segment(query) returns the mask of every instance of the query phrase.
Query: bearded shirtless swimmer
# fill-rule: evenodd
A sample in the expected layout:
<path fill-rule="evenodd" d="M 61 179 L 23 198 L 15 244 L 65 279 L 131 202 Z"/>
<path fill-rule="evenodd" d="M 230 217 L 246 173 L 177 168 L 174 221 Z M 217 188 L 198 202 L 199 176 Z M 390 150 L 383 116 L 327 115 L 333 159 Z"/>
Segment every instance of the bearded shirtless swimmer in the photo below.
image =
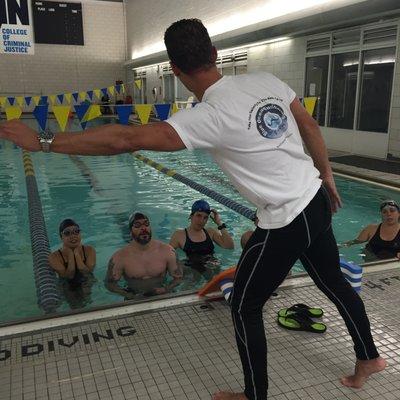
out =
<path fill-rule="evenodd" d="M 113 292 L 122 295 L 126 299 L 132 299 L 139 295 L 153 295 L 166 293 L 181 282 L 183 273 L 176 263 L 176 257 L 174 249 L 169 245 L 157 240 L 152 239 L 151 228 L 149 218 L 141 212 L 134 212 L 129 219 L 129 226 L 132 237 L 131 243 L 114 253 L 109 262 L 106 280 L 106 287 Z M 173 279 L 169 285 L 163 287 L 163 284 L 167 271 Z M 118 283 L 122 277 L 126 280 L 127 288 L 125 289 L 119 286 Z"/>

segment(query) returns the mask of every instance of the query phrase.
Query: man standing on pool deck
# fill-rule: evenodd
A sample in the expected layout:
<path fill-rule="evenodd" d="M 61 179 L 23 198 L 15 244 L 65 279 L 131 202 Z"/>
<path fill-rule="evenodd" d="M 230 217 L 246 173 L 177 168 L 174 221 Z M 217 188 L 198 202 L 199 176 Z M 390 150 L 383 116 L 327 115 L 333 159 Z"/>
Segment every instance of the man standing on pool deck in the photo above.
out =
<path fill-rule="evenodd" d="M 318 125 L 306 112 L 293 91 L 284 83 L 269 73 L 261 73 L 222 77 L 215 65 L 217 54 L 206 29 L 197 18 L 177 21 L 166 30 L 164 38 L 173 71 L 181 81 L 201 101 L 195 108 L 179 111 L 167 121 L 140 126 L 109 125 L 93 128 L 79 134 L 58 133 L 55 137 L 38 139 L 36 132 L 18 121 L 10 121 L 0 126 L 0 138 L 5 138 L 30 151 L 49 150 L 60 153 L 88 155 L 111 155 L 143 149 L 165 151 L 200 148 L 208 150 L 242 195 L 257 207 L 258 227 L 246 245 L 238 264 L 233 292 L 230 300 L 237 342 L 245 377 L 245 393 L 220 392 L 214 395 L 215 400 L 267 399 L 267 387 L 266 342 L 262 314 L 263 305 L 283 280 L 294 263 L 299 257 L 315 283 L 337 307 L 345 322 L 353 340 L 357 359 L 354 375 L 342 378 L 343 385 L 359 388 L 371 374 L 383 370 L 387 364 L 378 354 L 371 335 L 370 326 L 362 301 L 340 273 L 337 247 L 331 226 L 331 211 L 335 211 L 340 204 L 326 150 Z M 311 154 L 311 158 L 304 153 L 302 139 Z"/>

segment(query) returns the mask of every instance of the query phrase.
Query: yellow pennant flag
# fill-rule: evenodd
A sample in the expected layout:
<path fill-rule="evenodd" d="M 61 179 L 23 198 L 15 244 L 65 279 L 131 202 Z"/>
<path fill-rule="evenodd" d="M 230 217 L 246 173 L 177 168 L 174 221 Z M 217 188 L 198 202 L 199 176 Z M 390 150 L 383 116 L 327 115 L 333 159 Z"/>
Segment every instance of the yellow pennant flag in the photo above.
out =
<path fill-rule="evenodd" d="M 85 100 L 86 98 L 87 92 L 82 92 L 84 91 L 80 92 L 79 93 L 79 97 L 81 100 Z"/>
<path fill-rule="evenodd" d="M 65 106 L 59 105 L 61 106 L 55 106 L 54 104 L 53 108 L 53 112 L 61 130 L 61 131 L 65 131 L 70 111 L 70 105 Z"/>
<path fill-rule="evenodd" d="M 40 100 L 40 96 L 33 96 L 32 98 L 36 106 L 37 105 L 38 105 Z"/>
<path fill-rule="evenodd" d="M 22 109 L 18 106 L 10 106 L 5 108 L 6 115 L 7 117 L 7 121 L 14 119 L 19 119 L 22 113 Z"/>
<path fill-rule="evenodd" d="M 178 111 L 179 111 L 177 104 L 177 103 L 174 102 L 172 105 L 171 111 L 171 115 L 177 112 Z"/>
<path fill-rule="evenodd" d="M 56 95 L 49 95 L 49 98 L 51 102 L 51 104 L 55 104 L 56 100 Z"/>
<path fill-rule="evenodd" d="M 86 122 L 94 119 L 102 115 L 101 111 L 100 110 L 100 105 L 91 105 L 86 113 L 83 118 L 81 122 Z"/>
<path fill-rule="evenodd" d="M 304 99 L 304 103 L 306 111 L 312 116 L 314 112 L 315 107 L 317 99 L 317 97 L 305 97 Z"/>
<path fill-rule="evenodd" d="M 111 95 L 114 95 L 115 93 L 115 87 L 114 86 L 110 86 L 109 88 L 108 86 L 108 90 Z"/>
<path fill-rule="evenodd" d="M 64 96 L 66 99 L 69 105 L 71 103 L 71 99 L 72 95 L 71 93 L 66 93 Z"/>
<path fill-rule="evenodd" d="M 135 110 L 142 124 L 147 124 L 149 120 L 150 113 L 152 109 L 152 104 L 135 104 Z"/>
<path fill-rule="evenodd" d="M 6 102 L 6 97 L 0 97 L 0 106 L 3 107 L 4 107 L 4 106 Z"/>
<path fill-rule="evenodd" d="M 95 95 L 99 100 L 101 96 L 100 92 L 101 93 L 100 89 L 94 89 L 93 91 Z"/>
<path fill-rule="evenodd" d="M 141 79 L 138 79 L 134 81 L 135 84 L 139 91 L 140 89 L 141 91 L 142 83 Z"/>
<path fill-rule="evenodd" d="M 16 97 L 17 104 L 22 107 L 24 104 L 24 98 L 22 97 Z"/>

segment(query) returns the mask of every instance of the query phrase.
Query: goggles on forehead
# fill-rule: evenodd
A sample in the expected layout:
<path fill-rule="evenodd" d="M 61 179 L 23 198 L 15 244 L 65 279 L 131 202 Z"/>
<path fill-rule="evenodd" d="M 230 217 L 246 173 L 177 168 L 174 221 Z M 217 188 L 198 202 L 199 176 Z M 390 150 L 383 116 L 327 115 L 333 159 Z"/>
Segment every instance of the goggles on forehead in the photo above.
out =
<path fill-rule="evenodd" d="M 384 208 L 388 206 L 396 208 L 399 212 L 400 210 L 400 208 L 398 204 L 393 200 L 388 200 L 383 202 L 382 202 L 380 206 L 380 208 L 381 212 Z"/>

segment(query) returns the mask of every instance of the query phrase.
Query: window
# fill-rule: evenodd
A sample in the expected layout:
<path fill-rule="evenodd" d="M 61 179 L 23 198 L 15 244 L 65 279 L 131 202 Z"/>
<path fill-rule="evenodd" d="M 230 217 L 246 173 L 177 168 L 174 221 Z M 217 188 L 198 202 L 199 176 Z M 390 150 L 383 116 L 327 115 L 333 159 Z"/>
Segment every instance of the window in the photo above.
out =
<path fill-rule="evenodd" d="M 363 63 L 361 83 L 361 92 L 358 115 L 358 124 L 357 129 L 365 131 L 380 132 L 388 132 L 388 126 L 391 95 L 395 58 L 395 47 L 373 50 L 363 51 Z"/>
<path fill-rule="evenodd" d="M 314 110 L 313 117 L 321 126 L 325 126 L 325 115 L 327 91 L 329 56 L 327 55 L 307 58 L 306 63 L 306 78 L 305 97 L 317 97 L 317 101 Z"/>
<path fill-rule="evenodd" d="M 357 80 L 359 52 L 349 52 L 351 53 L 336 54 L 332 56 L 331 98 L 329 120 L 328 126 L 345 129 L 353 129 L 357 84 Z"/>
<path fill-rule="evenodd" d="M 175 101 L 175 90 L 174 75 L 172 74 L 165 74 L 163 75 L 164 89 L 164 101 L 168 103 L 171 103 Z"/>
<path fill-rule="evenodd" d="M 304 96 L 317 98 L 313 116 L 321 126 L 326 125 L 330 127 L 344 129 L 387 133 L 389 122 L 398 30 L 398 20 L 377 24 L 370 24 L 316 35 L 307 39 L 306 46 L 306 74 Z"/>
<path fill-rule="evenodd" d="M 236 66 L 234 67 L 235 71 L 235 75 L 238 75 L 247 73 L 247 65 L 239 65 L 241 66 Z"/>

